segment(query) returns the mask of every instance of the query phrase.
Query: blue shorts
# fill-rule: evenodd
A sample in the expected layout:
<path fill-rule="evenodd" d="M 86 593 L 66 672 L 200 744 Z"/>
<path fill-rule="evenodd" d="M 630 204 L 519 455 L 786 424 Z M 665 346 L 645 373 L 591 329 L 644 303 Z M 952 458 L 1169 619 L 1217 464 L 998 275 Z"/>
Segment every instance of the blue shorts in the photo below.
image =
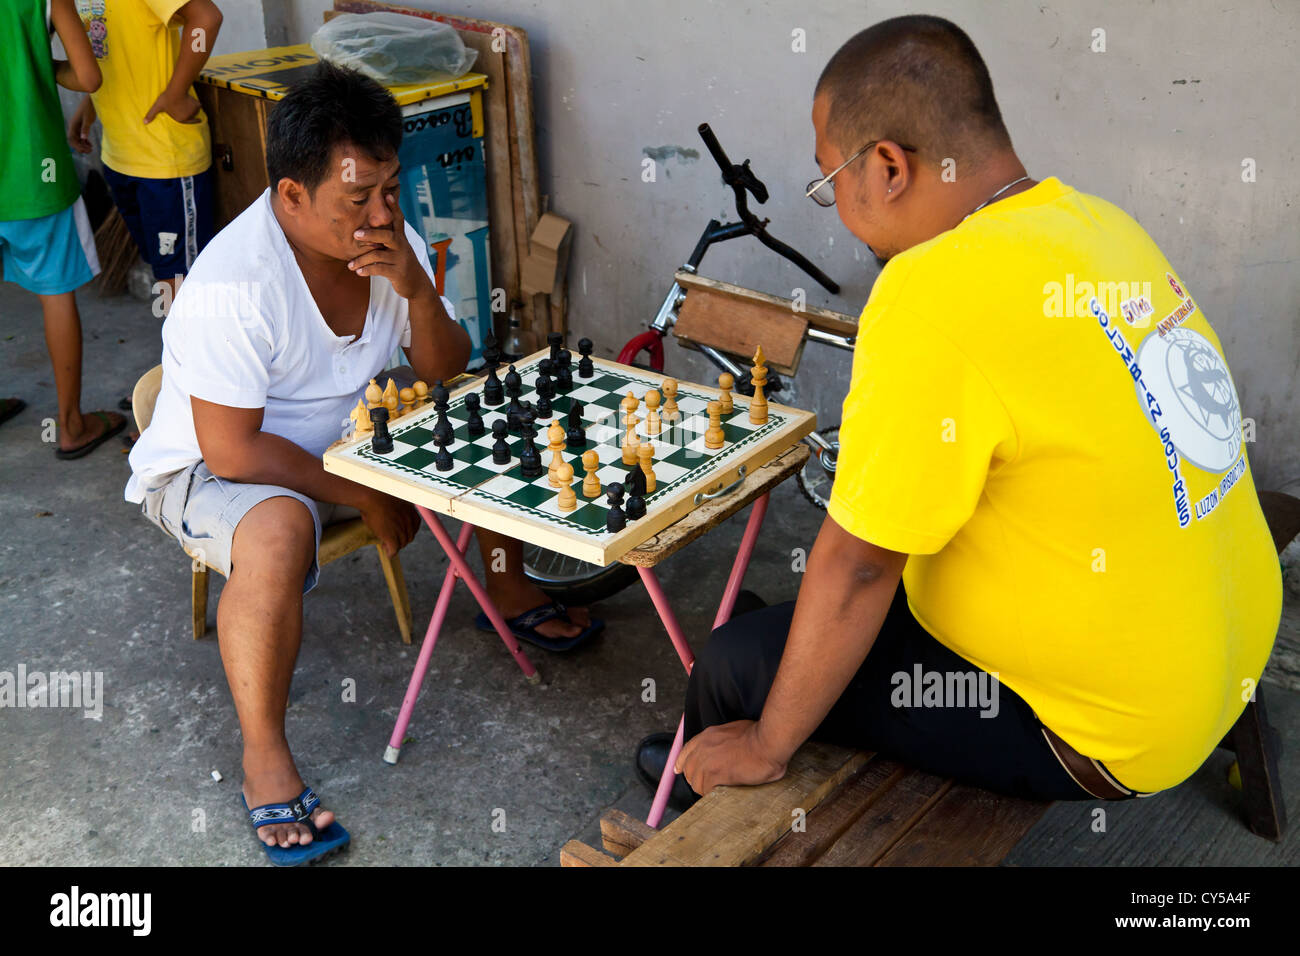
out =
<path fill-rule="evenodd" d="M 187 275 L 196 257 L 213 235 L 213 209 L 212 172 L 210 168 L 195 176 L 158 179 L 124 175 L 105 166 L 103 172 L 115 203 L 142 255 L 158 280 L 170 280 L 177 275 Z"/>
<path fill-rule="evenodd" d="M 72 205 L 57 213 L 32 219 L 0 221 L 0 279 L 13 282 L 27 290 L 40 295 L 55 295 L 73 291 L 100 273 L 93 235 L 83 201 L 79 196 Z"/>

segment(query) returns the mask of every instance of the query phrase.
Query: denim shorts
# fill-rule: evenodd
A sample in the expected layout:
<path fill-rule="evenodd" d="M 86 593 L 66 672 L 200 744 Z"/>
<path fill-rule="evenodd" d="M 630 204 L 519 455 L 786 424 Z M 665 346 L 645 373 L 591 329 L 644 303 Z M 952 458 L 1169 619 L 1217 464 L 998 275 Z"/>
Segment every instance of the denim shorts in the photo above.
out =
<path fill-rule="evenodd" d="M 355 509 L 317 501 L 298 492 L 280 486 L 234 482 L 214 476 L 204 462 L 200 461 L 174 474 L 165 484 L 145 492 L 141 511 L 150 521 L 174 538 L 191 557 L 226 576 L 230 573 L 233 536 L 240 521 L 253 507 L 270 498 L 285 496 L 300 500 L 311 513 L 315 528 L 317 552 L 320 544 L 322 525 L 358 516 Z M 320 563 L 314 558 L 303 585 L 303 593 L 310 591 L 318 581 Z"/>

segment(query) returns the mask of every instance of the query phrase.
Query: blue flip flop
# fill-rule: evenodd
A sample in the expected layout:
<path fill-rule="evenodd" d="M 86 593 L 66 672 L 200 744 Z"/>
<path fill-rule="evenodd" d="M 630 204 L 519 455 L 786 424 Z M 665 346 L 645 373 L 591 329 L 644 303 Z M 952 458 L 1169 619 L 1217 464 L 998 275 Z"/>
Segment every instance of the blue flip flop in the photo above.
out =
<path fill-rule="evenodd" d="M 261 826 L 286 823 L 304 823 L 313 835 L 312 843 L 295 845 L 285 848 L 278 845 L 268 845 L 258 839 L 271 863 L 277 866 L 288 867 L 314 863 L 346 848 L 350 841 L 350 833 L 335 821 L 323 829 L 318 829 L 309 816 L 320 804 L 320 800 L 309 786 L 291 803 L 267 804 L 250 810 L 241 792 L 241 802 L 248 813 L 255 833 Z"/>
<path fill-rule="evenodd" d="M 515 638 L 551 652 L 565 652 L 573 649 L 604 631 L 605 624 L 603 620 L 593 617 L 587 628 L 573 638 L 551 638 L 537 632 L 536 628 L 547 621 L 559 618 L 569 621 L 566 606 L 556 601 L 538 606 L 505 622 Z M 474 621 L 478 630 L 497 633 L 486 613 L 479 612 Z"/>

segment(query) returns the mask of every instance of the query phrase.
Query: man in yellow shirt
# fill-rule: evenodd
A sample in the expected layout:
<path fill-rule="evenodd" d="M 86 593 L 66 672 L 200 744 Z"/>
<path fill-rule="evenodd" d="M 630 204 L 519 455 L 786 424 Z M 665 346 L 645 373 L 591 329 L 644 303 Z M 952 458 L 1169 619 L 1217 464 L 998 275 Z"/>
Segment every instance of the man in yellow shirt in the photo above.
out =
<path fill-rule="evenodd" d="M 102 160 L 107 184 L 132 236 L 157 280 L 171 285 L 174 297 L 176 276 L 184 276 L 213 233 L 210 134 L 207 119 L 191 89 L 208 58 L 223 18 L 213 0 L 77 0 L 77 7 L 104 77 L 101 89 L 85 98 L 69 123 L 69 143 L 79 152 L 90 153 L 89 131 L 97 115 L 103 126 Z"/>
<path fill-rule="evenodd" d="M 812 736 L 889 753 L 919 768 L 1013 795 L 1044 799 L 1124 798 L 1170 788 L 1193 774 L 1242 712 L 1267 661 L 1281 612 L 1280 572 L 1242 441 L 1240 404 L 1218 339 L 1193 294 L 1197 277 L 1180 277 L 1140 226 L 1117 207 L 1049 178 L 1036 182 L 1015 155 L 980 54 L 962 30 L 940 18 L 908 15 L 856 34 L 829 62 L 817 85 L 812 114 L 821 177 L 809 185 L 810 197 L 836 207 L 845 226 L 886 263 L 863 312 L 840 434 L 840 457 L 827 517 L 812 551 L 797 602 L 748 613 L 714 632 L 694 667 L 687 696 L 685 745 L 676 766 L 695 791 L 779 779 L 797 746 Z M 637 760 L 643 771 L 664 760 L 662 740 L 644 744 Z"/>

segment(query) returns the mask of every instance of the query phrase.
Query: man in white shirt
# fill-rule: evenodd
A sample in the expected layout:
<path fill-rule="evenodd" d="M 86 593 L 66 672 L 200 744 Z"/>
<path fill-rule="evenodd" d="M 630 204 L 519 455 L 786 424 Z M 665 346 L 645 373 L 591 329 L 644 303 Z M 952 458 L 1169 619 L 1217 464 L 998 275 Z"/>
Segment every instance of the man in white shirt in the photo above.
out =
<path fill-rule="evenodd" d="M 133 472 L 125 493 L 156 524 L 228 577 L 218 608 L 219 644 L 243 733 L 244 796 L 259 838 L 275 863 L 298 864 L 347 842 L 347 835 L 298 775 L 285 735 L 284 715 L 302 629 L 302 595 L 315 584 L 320 526 L 342 508 L 354 508 L 393 555 L 418 531 L 419 515 L 410 504 L 325 472 L 320 456 L 342 433 L 357 399 L 400 344 L 416 376 L 430 383 L 462 372 L 470 355 L 470 338 L 451 316 L 451 305 L 437 294 L 423 240 L 403 219 L 397 200 L 402 112 L 383 87 L 352 71 L 324 64 L 276 106 L 268 127 L 267 165 L 272 186 L 206 246 L 177 295 L 163 329 L 163 383 L 153 418 L 129 457 Z M 507 620 L 548 601 L 524 576 L 520 542 L 479 530 L 482 554 L 504 549 L 506 572 L 488 573 L 488 591 Z M 576 638 L 595 627 L 584 609 L 531 614 L 536 634 L 553 639 Z"/>

